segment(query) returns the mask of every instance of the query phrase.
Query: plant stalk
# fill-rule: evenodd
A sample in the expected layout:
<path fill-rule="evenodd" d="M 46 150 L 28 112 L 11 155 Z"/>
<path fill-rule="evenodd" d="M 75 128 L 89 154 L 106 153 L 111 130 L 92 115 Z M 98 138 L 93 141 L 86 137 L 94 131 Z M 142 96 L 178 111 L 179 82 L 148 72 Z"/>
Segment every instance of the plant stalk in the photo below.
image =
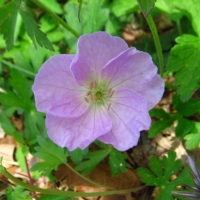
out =
<path fill-rule="evenodd" d="M 164 71 L 164 61 L 163 57 L 162 50 L 159 37 L 157 29 L 152 17 L 150 13 L 149 15 L 146 19 L 147 22 L 151 30 L 155 44 L 157 52 L 159 63 L 159 73 L 161 76 L 162 77 L 163 77 Z"/>
<path fill-rule="evenodd" d="M 100 184 L 93 181 L 84 176 L 78 172 L 72 167 L 67 163 L 65 163 L 66 166 L 75 173 L 83 179 L 90 183 L 99 187 L 107 188 L 110 189 L 114 189 L 114 188 Z"/>
<path fill-rule="evenodd" d="M 75 36 L 78 38 L 80 37 L 79 33 L 78 33 L 72 28 L 61 18 L 56 14 L 53 12 L 38 0 L 30 0 L 38 6 L 38 7 L 42 9 L 46 12 L 54 19 L 66 29 L 70 32 Z"/>
<path fill-rule="evenodd" d="M 7 172 L 5 168 L 1 165 L 0 168 L 0 174 L 3 174 L 4 176 L 12 181 L 16 184 L 21 186 L 31 191 L 39 192 L 39 193 L 43 194 L 56 195 L 63 196 L 80 197 L 86 197 L 99 196 L 103 196 L 117 194 L 126 194 L 132 192 L 136 192 L 140 190 L 142 190 L 146 188 L 146 186 L 142 186 L 130 189 L 122 190 L 113 190 L 102 192 L 97 192 L 89 193 L 79 192 L 67 191 L 63 191 L 51 189 L 44 189 L 38 188 L 34 186 L 28 184 L 18 179 L 13 176 L 8 172 Z"/>

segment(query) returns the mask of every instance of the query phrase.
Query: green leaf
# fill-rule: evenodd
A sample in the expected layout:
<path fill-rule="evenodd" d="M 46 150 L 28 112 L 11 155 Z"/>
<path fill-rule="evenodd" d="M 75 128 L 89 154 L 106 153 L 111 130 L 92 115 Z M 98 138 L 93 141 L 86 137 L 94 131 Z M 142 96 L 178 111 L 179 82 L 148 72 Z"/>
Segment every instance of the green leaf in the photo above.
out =
<path fill-rule="evenodd" d="M 49 1 L 44 0 L 40 0 L 40 2 L 46 6 L 48 8 L 55 13 L 60 14 L 62 14 L 62 10 L 59 3 L 55 0 L 47 0 Z"/>
<path fill-rule="evenodd" d="M 102 1 L 97 0 L 93 0 L 91 1 L 87 1 L 87 5 L 82 5 L 82 7 L 81 14 L 83 13 L 85 15 L 83 19 L 83 34 L 90 33 L 101 30 L 106 22 L 108 18 L 109 10 L 107 9 L 102 9 Z M 81 15 L 81 20 L 82 18 L 82 16 L 84 15 Z"/>
<path fill-rule="evenodd" d="M 1 126 L 6 134 L 14 136 L 13 135 L 15 130 L 14 125 L 13 125 L 5 114 L 5 112 L 1 111 L 0 114 L 0 118 Z"/>
<path fill-rule="evenodd" d="M 32 172 L 34 170 L 40 170 L 38 169 L 45 170 L 44 172 L 47 173 L 51 172 L 52 169 L 56 169 L 61 163 L 65 163 L 67 159 L 68 154 L 65 148 L 62 148 L 53 143 L 50 139 L 42 137 L 43 136 L 38 136 L 37 139 L 39 146 L 35 147 L 36 152 L 33 154 L 37 157 L 45 161 L 46 162 L 39 163 L 41 164 L 37 163 L 31 168 Z M 42 169 L 41 169 L 41 165 L 42 167 Z"/>
<path fill-rule="evenodd" d="M 24 23 L 25 29 L 29 37 L 30 37 L 34 44 L 35 48 L 37 48 L 36 41 L 41 47 L 45 46 L 44 47 L 52 51 L 54 51 L 54 49 L 51 43 L 42 31 L 41 32 L 33 18 L 27 13 L 21 9 L 19 11 Z"/>
<path fill-rule="evenodd" d="M 46 54 L 46 50 L 45 49 L 40 47 L 39 45 L 36 50 L 33 46 L 30 46 L 28 50 L 30 57 L 31 62 L 34 68 L 34 72 L 38 72 L 38 71 L 43 63 L 44 63 L 45 58 Z M 54 34 L 56 35 L 55 32 Z"/>
<path fill-rule="evenodd" d="M 11 67 L 11 74 L 10 72 L 11 77 L 9 79 L 10 84 L 17 92 L 19 96 L 27 102 L 25 103 L 29 103 L 32 104 L 32 100 L 30 98 L 32 94 L 30 86 L 27 79 L 19 72 L 15 69 L 12 69 Z M 31 105 L 30 106 L 31 108 Z"/>
<path fill-rule="evenodd" d="M 115 16 L 119 17 L 123 15 L 125 15 L 129 13 L 133 13 L 134 11 L 139 10 L 139 8 L 136 0 L 115 0 L 111 2 L 110 7 L 111 12 L 115 14 Z"/>
<path fill-rule="evenodd" d="M 100 150 L 93 152 L 89 152 L 85 158 L 86 159 L 88 160 L 86 160 L 81 162 L 76 168 L 76 170 L 81 171 L 83 171 L 82 174 L 85 175 L 89 174 L 106 156 L 110 153 L 110 149 L 106 149 L 104 150 Z"/>
<path fill-rule="evenodd" d="M 185 15 L 189 18 L 192 23 L 192 25 L 194 29 L 198 36 L 200 36 L 200 28 L 199 24 L 200 14 L 200 7 L 199 0 L 189 0 L 191 1 L 185 0 L 180 1 L 182 2 L 175 0 L 166 0 L 171 7 L 176 7 L 174 8 L 178 9 Z"/>
<path fill-rule="evenodd" d="M 200 110 L 200 99 L 190 99 L 186 102 L 182 102 L 178 96 L 177 95 L 173 95 L 173 102 L 172 102 L 175 107 L 175 108 L 178 112 L 180 114 L 186 117 L 188 117 L 195 113 L 196 112 Z"/>
<path fill-rule="evenodd" d="M 184 138 L 186 141 L 186 148 L 189 149 L 194 149 L 198 147 L 200 142 L 200 122 L 194 122 L 194 126 L 192 130 L 191 129 L 191 133 L 185 136 Z"/>
<path fill-rule="evenodd" d="M 171 126 L 172 126 L 172 125 L 175 120 L 175 118 L 171 117 L 172 118 L 157 121 L 153 122 L 151 127 L 149 131 L 149 137 L 153 137 L 160 133 L 167 128 Z"/>
<path fill-rule="evenodd" d="M 19 6 L 21 1 L 19 0 L 12 0 L 11 2 L 5 5 L 0 7 L 0 31 L 3 35 L 4 38 L 6 42 L 7 50 L 9 50 L 12 48 L 14 40 L 14 34 L 17 17 L 18 9 Z"/>
<path fill-rule="evenodd" d="M 12 92 L 10 91 L 6 91 L 6 93 L 2 92 L 0 92 L 0 103 L 4 104 L 2 105 L 17 107 L 22 108 L 28 111 L 30 110 L 30 105 L 28 104 L 19 97 Z"/>
<path fill-rule="evenodd" d="M 150 109 L 149 113 L 151 117 L 161 118 L 162 119 L 169 118 L 170 116 L 171 115 L 162 109 L 155 108 L 151 110 Z"/>
<path fill-rule="evenodd" d="M 144 182 L 146 185 L 151 186 L 157 186 L 156 177 L 151 171 L 145 168 L 138 168 L 137 170 L 138 174 L 141 178 L 142 182 Z"/>
<path fill-rule="evenodd" d="M 150 15 L 153 10 L 155 5 L 155 0 L 137 0 L 138 4 L 139 4 L 140 8 L 142 11 L 145 17 L 148 17 L 149 13 Z"/>
<path fill-rule="evenodd" d="M 171 72 L 176 72 L 175 81 L 177 86 L 179 86 L 178 91 L 178 96 L 179 94 L 182 101 L 187 101 L 192 95 L 199 87 L 200 85 L 200 59 L 199 61 L 200 53 L 200 38 L 190 35 L 184 35 L 182 36 L 177 38 L 176 40 L 177 44 L 173 47 L 170 53 L 169 61 L 168 66 L 168 70 L 173 71 Z"/>
<path fill-rule="evenodd" d="M 127 167 L 126 159 L 127 159 L 126 155 L 113 148 L 112 147 L 109 157 L 109 164 L 111 168 L 112 176 L 117 176 L 121 173 L 119 172 L 126 172 L 126 165 Z"/>
<path fill-rule="evenodd" d="M 14 139 L 21 144 L 24 144 L 24 139 L 21 133 L 17 132 L 18 131 L 14 131 L 13 134 Z"/>
<path fill-rule="evenodd" d="M 193 121 L 186 119 L 181 116 L 179 116 L 178 119 L 178 125 L 176 127 L 175 132 L 177 137 L 181 137 L 182 138 L 187 134 L 193 129 L 194 125 Z"/>
<path fill-rule="evenodd" d="M 25 156 L 27 156 L 28 152 L 28 150 L 26 146 L 21 146 L 17 148 L 16 154 L 16 158 L 18 162 L 21 169 L 25 172 L 27 172 L 27 169 L 25 160 Z"/>
<path fill-rule="evenodd" d="M 83 34 L 87 34 L 92 33 L 96 31 L 102 30 L 102 29 L 106 22 L 108 18 L 109 10 L 107 9 L 102 9 L 102 1 L 96 0 L 91 0 L 93 1 L 89 1 L 83 2 L 81 10 L 80 17 L 81 21 L 79 23 L 78 14 L 79 7 L 78 5 L 71 2 L 69 2 L 65 5 L 64 9 L 66 12 L 65 18 L 69 26 L 73 27 L 76 31 L 82 35 Z M 66 40 L 72 50 L 75 51 L 76 49 L 77 38 L 68 31 L 64 29 Z"/>
<path fill-rule="evenodd" d="M 40 135 L 45 129 L 44 115 L 43 114 L 36 111 L 37 110 L 33 110 L 29 112 L 25 112 L 24 119 L 25 119 L 24 124 L 25 122 L 25 128 L 24 135 L 25 137 L 28 141 L 29 143 L 30 141 L 33 142 L 30 140 L 35 140 L 37 135 Z"/>
<path fill-rule="evenodd" d="M 7 200 L 32 200 L 33 197 L 30 195 L 30 191 L 25 190 L 24 188 L 18 185 L 18 186 L 15 187 L 15 190 L 12 189 L 12 186 L 9 186 L 6 192 L 6 194 Z"/>
<path fill-rule="evenodd" d="M 138 174 L 141 178 L 142 181 L 146 184 L 150 186 L 157 186 L 161 188 L 161 192 L 159 198 L 157 199 L 162 200 L 173 200 L 172 193 L 171 193 L 177 185 L 184 185 L 185 183 L 190 184 L 193 182 L 188 170 L 189 169 L 185 169 L 179 174 L 178 178 L 172 181 L 170 179 L 172 175 L 178 172 L 181 168 L 181 162 L 180 160 L 176 160 L 176 156 L 175 152 L 171 151 L 168 152 L 168 157 L 164 156 L 162 160 L 158 160 L 155 156 L 151 157 L 149 165 L 150 169 L 151 170 L 149 170 L 145 168 L 139 168 L 138 170 Z"/>
<path fill-rule="evenodd" d="M 87 155 L 88 151 L 88 148 L 86 148 L 83 150 L 79 148 L 76 149 L 76 150 L 69 152 L 70 157 L 73 162 L 77 165 L 81 162 L 84 156 Z"/>

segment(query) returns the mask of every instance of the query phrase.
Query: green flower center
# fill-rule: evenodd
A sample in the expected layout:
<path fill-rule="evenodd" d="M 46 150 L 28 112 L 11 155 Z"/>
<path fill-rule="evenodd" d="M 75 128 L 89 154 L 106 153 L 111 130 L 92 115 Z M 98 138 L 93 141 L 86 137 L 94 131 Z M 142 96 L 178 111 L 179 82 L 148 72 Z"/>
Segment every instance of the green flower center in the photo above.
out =
<path fill-rule="evenodd" d="M 95 101 L 98 102 L 98 101 L 103 100 L 103 98 L 104 94 L 100 91 L 97 91 L 94 96 L 95 96 Z"/>
<path fill-rule="evenodd" d="M 106 82 L 102 82 L 98 83 L 96 81 L 92 81 L 89 86 L 88 89 L 88 90 L 85 97 L 84 98 L 87 103 L 93 103 L 101 105 L 105 105 L 106 100 L 110 99 L 112 96 L 114 92 L 115 91 L 110 88 L 109 90 Z"/>

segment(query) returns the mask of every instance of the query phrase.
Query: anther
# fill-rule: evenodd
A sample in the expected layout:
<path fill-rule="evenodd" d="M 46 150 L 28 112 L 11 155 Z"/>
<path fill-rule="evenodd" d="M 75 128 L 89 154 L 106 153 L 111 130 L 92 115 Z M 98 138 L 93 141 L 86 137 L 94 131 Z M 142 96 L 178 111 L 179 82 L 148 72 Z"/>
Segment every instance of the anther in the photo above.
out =
<path fill-rule="evenodd" d="M 94 97 L 92 93 L 90 95 L 92 101 L 94 101 Z"/>
<path fill-rule="evenodd" d="M 95 80 L 93 85 L 96 90 L 97 86 L 96 80 Z"/>
<path fill-rule="evenodd" d="M 109 97 L 111 98 L 113 95 L 115 91 L 113 90 L 110 95 Z"/>
<path fill-rule="evenodd" d="M 88 104 L 90 102 L 88 98 L 86 97 L 84 97 L 84 99 Z"/>
<path fill-rule="evenodd" d="M 90 90 L 94 89 L 93 88 L 93 82 L 91 82 L 90 85 Z"/>
<path fill-rule="evenodd" d="M 107 93 L 110 94 L 112 92 L 112 88 L 108 89 Z"/>
<path fill-rule="evenodd" d="M 108 111 L 109 111 L 111 104 L 111 102 L 108 106 Z"/>
<path fill-rule="evenodd" d="M 91 95 L 91 91 L 88 91 L 86 94 L 86 96 L 90 96 Z"/>

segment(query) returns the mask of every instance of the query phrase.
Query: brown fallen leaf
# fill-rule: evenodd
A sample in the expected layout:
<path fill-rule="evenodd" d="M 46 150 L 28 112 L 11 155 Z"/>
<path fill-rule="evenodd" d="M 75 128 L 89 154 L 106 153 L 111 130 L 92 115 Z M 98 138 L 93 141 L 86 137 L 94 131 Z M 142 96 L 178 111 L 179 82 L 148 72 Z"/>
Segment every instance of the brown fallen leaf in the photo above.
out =
<path fill-rule="evenodd" d="M 129 169 L 128 168 L 126 173 L 122 173 L 117 177 L 112 177 L 110 167 L 106 164 L 100 163 L 91 173 L 86 176 L 89 179 L 100 184 L 108 186 L 114 188 L 118 190 L 129 189 L 141 186 L 141 183 L 139 178 L 136 173 L 136 170 Z M 107 188 L 99 187 L 96 186 L 91 183 L 90 183 L 83 179 L 68 168 L 65 164 L 61 164 L 58 168 L 54 173 L 56 178 L 56 184 L 59 189 L 75 188 L 77 190 L 75 191 L 90 192 L 99 192 L 108 190 Z M 96 199 L 103 200 L 133 200 L 133 199 L 130 194 L 126 194 L 128 195 L 113 195 L 102 197 L 101 198 L 97 197 L 86 198 L 84 199 L 93 200 L 98 200 Z M 75 166 L 71 164 L 69 164 L 73 167 Z M 126 196 L 130 198 L 127 199 Z"/>

